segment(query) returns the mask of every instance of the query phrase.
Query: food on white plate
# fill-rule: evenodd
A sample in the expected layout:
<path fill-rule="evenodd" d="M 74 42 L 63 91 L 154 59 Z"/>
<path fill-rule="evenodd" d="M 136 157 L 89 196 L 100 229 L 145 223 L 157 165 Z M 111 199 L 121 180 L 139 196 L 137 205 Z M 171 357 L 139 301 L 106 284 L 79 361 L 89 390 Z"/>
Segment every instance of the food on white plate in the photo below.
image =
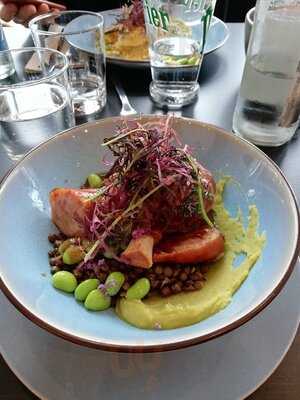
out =
<path fill-rule="evenodd" d="M 144 61 L 149 59 L 148 46 L 149 45 L 145 28 L 144 13 L 142 1 L 138 0 L 133 0 L 131 6 L 123 6 L 121 15 L 117 20 L 115 24 L 106 29 L 105 36 L 106 54 L 110 57 L 118 58 L 133 61 Z"/>

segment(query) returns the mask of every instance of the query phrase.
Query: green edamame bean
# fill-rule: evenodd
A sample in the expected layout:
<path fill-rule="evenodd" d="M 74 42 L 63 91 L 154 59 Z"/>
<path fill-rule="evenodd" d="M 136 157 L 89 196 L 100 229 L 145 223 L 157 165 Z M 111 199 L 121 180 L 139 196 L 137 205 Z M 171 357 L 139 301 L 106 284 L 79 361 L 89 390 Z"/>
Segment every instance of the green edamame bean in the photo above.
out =
<path fill-rule="evenodd" d="M 77 282 L 76 278 L 71 272 L 65 271 L 60 271 L 55 273 L 52 277 L 52 283 L 55 288 L 63 291 L 68 293 L 72 293 L 76 288 L 77 286 Z"/>
<path fill-rule="evenodd" d="M 63 255 L 63 254 L 68 247 L 75 241 L 71 239 L 66 239 L 68 240 L 63 241 L 60 245 L 58 249 L 59 253 L 59 254 Z"/>
<path fill-rule="evenodd" d="M 119 272 L 113 272 L 109 274 L 105 282 L 105 285 L 106 291 L 110 296 L 114 296 L 118 293 L 122 286 L 125 280 L 125 277 L 123 273 Z"/>
<path fill-rule="evenodd" d="M 74 294 L 77 301 L 85 301 L 89 293 L 93 290 L 97 289 L 98 285 L 99 287 L 100 281 L 97 279 L 87 279 L 79 284 L 76 289 Z"/>
<path fill-rule="evenodd" d="M 84 303 L 84 305 L 88 310 L 95 311 L 102 311 L 109 308 L 111 303 L 111 299 L 110 296 L 109 296 L 98 289 L 93 289 L 88 295 Z"/>
<path fill-rule="evenodd" d="M 149 279 L 145 278 L 140 278 L 128 289 L 126 294 L 126 298 L 130 300 L 136 299 L 139 300 L 143 298 L 147 295 L 150 290 L 150 283 Z"/>
<path fill-rule="evenodd" d="M 80 246 L 71 245 L 64 251 L 63 256 L 63 262 L 68 265 L 72 265 L 78 263 L 84 259 L 85 253 Z"/>
<path fill-rule="evenodd" d="M 93 173 L 89 175 L 87 179 L 88 181 L 89 186 L 92 188 L 100 188 L 103 184 L 102 178 L 98 175 Z"/>

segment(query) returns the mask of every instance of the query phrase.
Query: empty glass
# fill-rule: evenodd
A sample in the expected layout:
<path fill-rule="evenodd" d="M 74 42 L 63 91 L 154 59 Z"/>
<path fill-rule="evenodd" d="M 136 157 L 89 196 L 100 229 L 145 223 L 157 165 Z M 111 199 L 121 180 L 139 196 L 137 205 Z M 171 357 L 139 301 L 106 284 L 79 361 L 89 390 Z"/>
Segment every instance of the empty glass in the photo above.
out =
<path fill-rule="evenodd" d="M 28 23 L 36 46 L 58 49 L 68 57 L 69 63 L 69 68 L 68 72 L 71 89 L 71 95 L 76 116 L 88 115 L 101 111 L 106 103 L 105 58 L 104 36 L 103 29 L 103 17 L 99 14 L 91 12 L 79 11 L 62 11 L 38 16 Z"/>
<path fill-rule="evenodd" d="M 10 59 L 14 73 L 4 79 L 0 80 L 0 137 L 1 143 L 6 149 L 11 159 L 16 160 L 26 152 L 52 135 L 74 126 L 74 116 L 69 93 L 69 88 L 67 71 L 68 63 L 66 56 L 54 50 L 34 47 L 30 48 L 6 50 L 1 54 Z M 30 62 L 34 56 L 37 63 L 33 71 Z"/>

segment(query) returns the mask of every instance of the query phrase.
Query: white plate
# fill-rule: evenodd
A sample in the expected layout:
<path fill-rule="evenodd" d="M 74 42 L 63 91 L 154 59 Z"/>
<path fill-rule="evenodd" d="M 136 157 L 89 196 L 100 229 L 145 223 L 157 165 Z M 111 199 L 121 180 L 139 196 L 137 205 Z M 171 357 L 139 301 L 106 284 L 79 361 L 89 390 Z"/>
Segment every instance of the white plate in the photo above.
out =
<path fill-rule="evenodd" d="M 300 316 L 299 298 L 300 286 L 300 266 L 297 265 L 288 283 L 271 305 L 244 326 L 222 337 L 200 345 L 186 349 L 163 353 L 143 354 L 132 354 L 110 353 L 78 346 L 50 334 L 36 326 L 15 310 L 0 292 L 0 317 L 1 325 L 0 350 L 7 363 L 20 380 L 41 399 L 54 400 L 96 400 L 135 399 L 141 397 L 145 400 L 161 399 L 166 400 L 200 400 L 232 400 L 244 398 L 258 388 L 271 374 L 279 364 L 288 350 L 296 334 Z"/>

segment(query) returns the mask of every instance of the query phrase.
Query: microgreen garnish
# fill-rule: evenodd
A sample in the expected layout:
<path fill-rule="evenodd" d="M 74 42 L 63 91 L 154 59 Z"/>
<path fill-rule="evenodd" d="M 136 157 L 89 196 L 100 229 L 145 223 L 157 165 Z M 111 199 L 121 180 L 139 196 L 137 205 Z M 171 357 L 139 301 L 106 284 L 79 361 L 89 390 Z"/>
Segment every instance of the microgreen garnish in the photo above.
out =
<path fill-rule="evenodd" d="M 171 126 L 171 118 L 143 124 L 138 120 L 125 120 L 117 129 L 116 135 L 106 139 L 103 144 L 114 154 L 115 160 L 111 168 L 103 178 L 104 186 L 92 196 L 95 203 L 92 217 L 86 224 L 94 244 L 85 257 L 84 262 L 88 263 L 99 253 L 108 253 L 118 260 L 120 252 L 127 246 L 132 237 L 140 232 L 150 232 L 154 230 L 162 232 L 182 231 L 186 228 L 187 222 L 186 218 L 190 218 L 196 224 L 204 220 L 211 227 L 212 223 L 206 213 L 206 203 L 214 194 L 213 189 L 207 185 L 204 170 L 207 176 L 208 172 L 193 158 L 187 146 L 181 148 L 181 143 L 176 133 Z"/>
<path fill-rule="evenodd" d="M 213 223 L 210 220 L 206 212 L 203 199 L 203 192 L 201 178 L 199 168 L 195 159 L 187 153 L 186 154 L 188 159 L 193 169 L 197 181 L 196 192 L 197 190 L 198 201 L 197 208 L 199 215 L 201 215 L 207 224 L 211 227 L 213 227 Z"/>

